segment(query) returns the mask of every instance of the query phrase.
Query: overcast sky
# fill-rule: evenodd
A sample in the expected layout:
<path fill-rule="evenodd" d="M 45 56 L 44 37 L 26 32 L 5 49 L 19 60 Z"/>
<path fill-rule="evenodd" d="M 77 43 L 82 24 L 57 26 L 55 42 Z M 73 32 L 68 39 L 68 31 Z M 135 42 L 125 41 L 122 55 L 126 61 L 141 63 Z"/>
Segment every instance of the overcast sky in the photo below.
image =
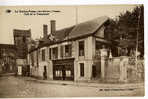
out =
<path fill-rule="evenodd" d="M 50 32 L 50 20 L 56 20 L 56 30 L 71 26 L 76 24 L 76 19 L 77 21 L 78 23 L 93 19 L 94 18 L 101 16 L 107 16 L 111 18 L 114 18 L 120 14 L 126 12 L 127 10 L 132 11 L 133 9 L 136 5 L 97 5 L 95 6 L 77 6 L 77 15 L 78 17 L 76 18 L 76 6 L 35 6 L 31 7 L 27 6 L 22 6 L 4 7 L 0 7 L 0 43 L 5 44 L 13 44 L 13 29 L 21 29 L 26 30 L 31 29 L 32 37 L 34 39 L 41 37 L 42 37 L 43 31 L 43 24 L 47 24 L 48 26 L 48 32 Z M 55 10 L 61 11 L 62 12 L 57 12 L 51 13 L 48 15 L 25 15 L 22 13 L 16 13 L 14 12 L 19 10 L 27 10 L 25 11 L 32 10 L 36 11 L 40 10 L 44 10 L 48 11 Z M 11 11 L 10 13 L 6 13 L 6 9 L 7 10 L 10 9 Z"/>

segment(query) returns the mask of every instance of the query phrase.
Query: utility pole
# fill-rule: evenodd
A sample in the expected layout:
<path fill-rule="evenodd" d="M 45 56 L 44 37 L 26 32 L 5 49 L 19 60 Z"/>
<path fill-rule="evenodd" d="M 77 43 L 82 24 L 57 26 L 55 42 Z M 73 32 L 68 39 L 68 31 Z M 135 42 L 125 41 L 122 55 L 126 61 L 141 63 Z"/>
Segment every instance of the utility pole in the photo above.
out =
<path fill-rule="evenodd" d="M 78 23 L 78 6 L 76 6 L 76 26 Z"/>

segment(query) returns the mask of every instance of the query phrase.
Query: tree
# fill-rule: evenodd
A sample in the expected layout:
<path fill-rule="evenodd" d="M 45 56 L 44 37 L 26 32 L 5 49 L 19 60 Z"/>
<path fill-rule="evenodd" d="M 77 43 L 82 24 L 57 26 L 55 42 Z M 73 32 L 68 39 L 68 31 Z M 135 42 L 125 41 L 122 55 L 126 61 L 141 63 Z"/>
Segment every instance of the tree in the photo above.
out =
<path fill-rule="evenodd" d="M 111 40 L 118 41 L 119 44 L 117 45 L 123 48 L 134 48 L 134 49 L 136 48 L 137 40 L 138 38 L 138 49 L 142 54 L 143 56 L 144 54 L 144 9 L 143 5 L 139 6 L 138 6 L 134 8 L 132 12 L 128 11 L 124 12 L 126 13 L 121 13 L 117 18 L 116 20 L 110 20 L 110 24 L 109 25 L 106 29 L 107 29 L 106 32 L 111 33 Z"/>

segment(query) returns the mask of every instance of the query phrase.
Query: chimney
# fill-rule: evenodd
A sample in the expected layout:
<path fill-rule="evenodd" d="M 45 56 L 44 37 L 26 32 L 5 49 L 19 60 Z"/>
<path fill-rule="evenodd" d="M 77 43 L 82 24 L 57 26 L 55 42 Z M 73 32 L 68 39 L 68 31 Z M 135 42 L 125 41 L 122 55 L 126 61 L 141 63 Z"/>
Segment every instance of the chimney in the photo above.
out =
<path fill-rule="evenodd" d="M 44 23 L 43 28 L 43 37 L 46 38 L 47 37 L 48 29 L 48 25 L 45 25 Z"/>
<path fill-rule="evenodd" d="M 51 34 L 53 34 L 56 30 L 56 25 L 55 20 L 51 20 L 50 22 L 51 26 Z"/>

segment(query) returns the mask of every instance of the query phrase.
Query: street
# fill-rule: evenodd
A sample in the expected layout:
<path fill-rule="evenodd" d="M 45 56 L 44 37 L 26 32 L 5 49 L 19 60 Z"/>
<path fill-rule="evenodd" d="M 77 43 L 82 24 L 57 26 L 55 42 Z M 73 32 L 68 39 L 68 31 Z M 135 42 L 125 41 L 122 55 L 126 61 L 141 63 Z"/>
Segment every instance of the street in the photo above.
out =
<path fill-rule="evenodd" d="M 108 84 L 101 85 L 97 87 L 85 86 L 79 86 L 63 84 L 52 84 L 40 82 L 36 81 L 36 80 L 29 77 L 17 77 L 10 75 L 12 76 L 4 76 L 0 77 L 0 98 L 11 98 L 9 97 L 16 98 L 34 97 L 89 97 L 106 96 L 143 96 L 144 92 L 144 87 L 143 85 L 136 87 L 134 87 L 130 88 L 125 86 L 124 90 L 123 88 L 123 84 L 122 86 L 118 85 L 115 89 L 113 86 L 113 88 Z"/>

